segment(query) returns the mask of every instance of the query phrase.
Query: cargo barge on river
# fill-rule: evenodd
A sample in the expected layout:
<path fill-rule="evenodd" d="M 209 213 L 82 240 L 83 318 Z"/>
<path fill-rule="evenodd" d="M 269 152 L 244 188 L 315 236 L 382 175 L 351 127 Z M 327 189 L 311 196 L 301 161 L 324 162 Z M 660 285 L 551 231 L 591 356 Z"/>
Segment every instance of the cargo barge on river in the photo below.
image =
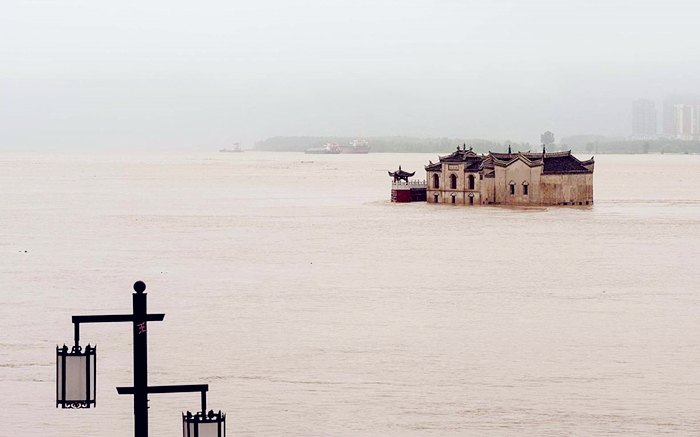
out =
<path fill-rule="evenodd" d="M 347 145 L 334 143 L 326 143 L 323 147 L 317 148 L 310 148 L 305 150 L 305 154 L 368 154 L 371 148 L 365 140 L 354 140 Z"/>

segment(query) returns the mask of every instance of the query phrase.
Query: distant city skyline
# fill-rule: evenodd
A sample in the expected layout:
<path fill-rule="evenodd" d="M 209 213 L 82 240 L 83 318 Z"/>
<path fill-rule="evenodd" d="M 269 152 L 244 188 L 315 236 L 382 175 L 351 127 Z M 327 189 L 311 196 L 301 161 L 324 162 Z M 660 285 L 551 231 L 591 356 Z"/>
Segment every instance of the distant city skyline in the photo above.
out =
<path fill-rule="evenodd" d="M 676 94 L 678 95 L 666 95 L 661 99 L 663 111 L 661 121 L 657 118 L 656 100 L 645 98 L 637 99 L 632 102 L 632 113 L 631 124 L 632 130 L 631 139 L 650 139 L 661 138 L 678 139 L 686 141 L 695 141 L 700 140 L 700 96 Z M 659 133 L 659 120 L 661 124 L 661 129 Z"/>

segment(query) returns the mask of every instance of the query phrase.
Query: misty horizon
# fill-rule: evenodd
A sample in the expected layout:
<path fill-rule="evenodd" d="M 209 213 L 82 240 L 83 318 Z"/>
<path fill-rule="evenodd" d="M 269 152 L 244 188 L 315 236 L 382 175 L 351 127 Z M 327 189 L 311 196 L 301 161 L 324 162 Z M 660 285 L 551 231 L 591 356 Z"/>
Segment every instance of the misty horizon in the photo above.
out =
<path fill-rule="evenodd" d="M 210 0 L 195 4 L 123 2 L 108 6 L 79 1 L 59 4 L 16 2 L 3 6 L 0 51 L 5 62 L 0 77 L 2 88 L 0 149 L 10 150 L 90 148 L 206 150 L 239 142 L 248 148 L 267 137 L 290 136 L 481 138 L 488 140 L 538 143 L 540 134 L 549 129 L 559 138 L 586 133 L 623 138 L 631 133 L 632 101 L 643 98 L 655 101 L 659 110 L 664 95 L 700 95 L 696 24 L 686 2 L 672 1 L 663 5 L 601 2 L 448 2 L 309 2 L 293 5 L 277 1 L 232 4 Z"/>

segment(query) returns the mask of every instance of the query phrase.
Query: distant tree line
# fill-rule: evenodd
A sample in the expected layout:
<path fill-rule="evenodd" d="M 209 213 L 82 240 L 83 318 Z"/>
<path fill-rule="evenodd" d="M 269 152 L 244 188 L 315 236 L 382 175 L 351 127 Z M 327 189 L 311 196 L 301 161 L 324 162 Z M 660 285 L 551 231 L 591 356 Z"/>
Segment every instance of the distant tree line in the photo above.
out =
<path fill-rule="evenodd" d="M 629 140 L 622 138 L 608 138 L 600 136 L 586 135 L 562 138 L 562 145 L 575 152 L 583 152 L 591 154 L 641 154 L 656 153 L 693 154 L 700 153 L 700 141 L 685 141 L 673 139 L 639 140 Z"/>
<path fill-rule="evenodd" d="M 433 153 L 438 152 L 443 153 L 455 151 L 458 146 L 472 147 L 476 153 L 499 152 L 507 152 L 509 145 L 514 153 L 519 150 L 526 151 L 531 149 L 530 143 L 518 143 L 506 140 L 502 142 L 479 139 L 451 138 L 423 138 L 394 136 L 392 137 L 368 137 L 364 138 L 371 147 L 371 152 L 388 153 L 406 152 L 413 153 Z M 322 147 L 325 143 L 334 142 L 341 144 L 347 144 L 358 138 L 354 137 L 303 137 L 275 137 L 263 140 L 255 143 L 255 150 L 266 151 L 293 151 L 300 152 L 310 148 Z M 535 145 L 532 151 L 539 150 L 540 146 Z"/>

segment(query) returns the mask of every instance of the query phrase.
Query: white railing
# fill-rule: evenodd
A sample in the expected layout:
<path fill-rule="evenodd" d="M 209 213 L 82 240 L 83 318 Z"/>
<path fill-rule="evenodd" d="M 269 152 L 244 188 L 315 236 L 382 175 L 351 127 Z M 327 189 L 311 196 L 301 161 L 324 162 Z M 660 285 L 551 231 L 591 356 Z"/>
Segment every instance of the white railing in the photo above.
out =
<path fill-rule="evenodd" d="M 402 181 L 392 182 L 392 188 L 404 188 L 402 189 L 411 188 L 427 188 L 427 182 L 424 180 L 409 180 L 408 182 L 404 181 Z"/>

